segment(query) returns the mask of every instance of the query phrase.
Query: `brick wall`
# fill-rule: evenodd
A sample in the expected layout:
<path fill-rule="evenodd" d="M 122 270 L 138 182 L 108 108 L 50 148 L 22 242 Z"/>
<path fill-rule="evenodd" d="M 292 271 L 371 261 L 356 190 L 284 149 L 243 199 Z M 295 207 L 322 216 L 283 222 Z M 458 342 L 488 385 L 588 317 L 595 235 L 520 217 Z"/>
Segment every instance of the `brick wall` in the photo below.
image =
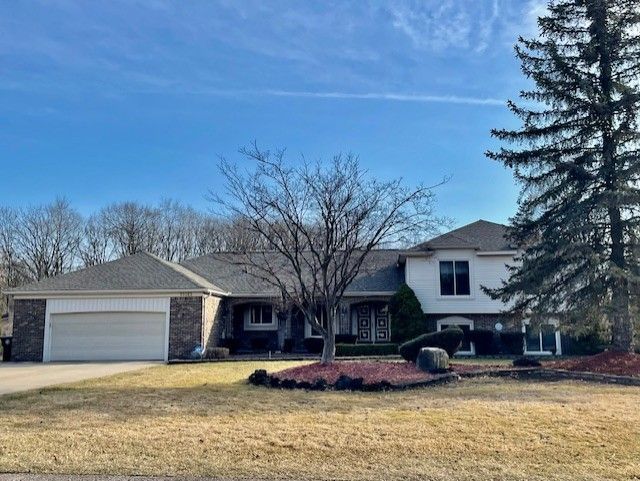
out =
<path fill-rule="evenodd" d="M 12 360 L 19 361 L 31 361 L 38 362 L 42 361 L 43 353 L 46 301 L 45 299 L 16 299 L 14 303 Z"/>
<path fill-rule="evenodd" d="M 218 297 L 208 296 L 203 299 L 203 331 L 202 335 L 203 341 L 203 347 L 205 348 L 218 346 L 221 336 L 223 327 L 223 314 L 225 309 L 224 300 Z"/>
<path fill-rule="evenodd" d="M 427 328 L 428 332 L 432 332 L 437 330 L 437 321 L 449 317 L 460 317 L 472 320 L 474 321 L 474 329 L 486 329 L 495 331 L 495 324 L 498 322 L 502 323 L 503 327 L 503 331 L 521 331 L 521 323 L 509 315 L 497 313 L 499 314 L 426 314 Z"/>
<path fill-rule="evenodd" d="M 171 297 L 170 302 L 169 352 L 169 359 L 173 359 L 188 358 L 195 347 L 202 344 L 203 314 L 203 296 L 195 297 Z"/>

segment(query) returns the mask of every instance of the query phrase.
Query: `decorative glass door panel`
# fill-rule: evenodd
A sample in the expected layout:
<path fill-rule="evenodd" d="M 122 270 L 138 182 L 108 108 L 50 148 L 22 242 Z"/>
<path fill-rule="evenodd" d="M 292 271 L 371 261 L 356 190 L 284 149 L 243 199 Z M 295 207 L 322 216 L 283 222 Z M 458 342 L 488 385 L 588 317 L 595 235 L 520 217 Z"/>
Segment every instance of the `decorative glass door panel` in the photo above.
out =
<path fill-rule="evenodd" d="M 365 342 L 371 342 L 372 340 L 371 310 L 369 304 L 361 304 L 357 306 L 357 318 L 358 340 Z"/>
<path fill-rule="evenodd" d="M 390 323 L 388 309 L 388 305 L 385 303 L 373 302 L 375 303 L 365 303 L 355 306 L 355 311 L 358 339 L 359 342 L 389 342 L 390 338 Z"/>

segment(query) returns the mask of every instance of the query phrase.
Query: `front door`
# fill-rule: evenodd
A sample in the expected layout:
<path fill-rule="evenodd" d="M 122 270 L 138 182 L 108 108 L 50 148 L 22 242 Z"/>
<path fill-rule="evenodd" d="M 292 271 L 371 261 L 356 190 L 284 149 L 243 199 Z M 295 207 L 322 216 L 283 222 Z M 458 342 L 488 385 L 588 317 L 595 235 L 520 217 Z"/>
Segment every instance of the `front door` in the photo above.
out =
<path fill-rule="evenodd" d="M 355 307 L 355 314 L 358 338 L 358 342 L 389 342 L 390 336 L 390 323 L 387 303 L 373 302 L 371 303 L 364 303 L 360 304 Z"/>

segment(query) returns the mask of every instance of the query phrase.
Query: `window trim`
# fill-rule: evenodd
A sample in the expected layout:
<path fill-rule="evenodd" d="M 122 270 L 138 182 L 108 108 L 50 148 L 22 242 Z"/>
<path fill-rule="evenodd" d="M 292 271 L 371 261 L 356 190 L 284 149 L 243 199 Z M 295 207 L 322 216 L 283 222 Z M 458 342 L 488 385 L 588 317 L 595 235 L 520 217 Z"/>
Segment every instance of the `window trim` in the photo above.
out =
<path fill-rule="evenodd" d="M 437 298 L 445 300 L 466 299 L 474 299 L 473 278 L 473 271 L 472 260 L 469 258 L 450 258 L 441 258 L 437 259 L 436 282 Z M 469 294 L 459 295 L 455 293 L 457 290 L 456 284 L 455 265 L 456 262 L 467 262 L 469 269 Z M 443 262 L 453 262 L 453 269 L 454 294 L 450 295 L 446 295 L 442 294 L 441 283 L 441 278 L 440 263 Z"/>
<path fill-rule="evenodd" d="M 305 319 L 304 321 L 305 327 L 305 338 L 322 338 L 322 335 L 319 335 L 313 334 L 313 332 L 311 324 Z M 321 317 L 324 316 L 326 317 L 326 307 L 323 306 L 320 310 Z"/>
<path fill-rule="evenodd" d="M 522 321 L 522 333 L 524 334 L 523 345 L 523 353 L 526 355 L 536 355 L 551 356 L 555 354 L 551 351 L 545 350 L 531 351 L 527 349 L 526 331 L 526 327 L 530 324 L 530 319 L 528 318 Z M 561 333 L 558 328 L 559 326 L 559 321 L 556 319 L 549 319 L 544 322 L 544 324 L 552 325 L 556 328 L 555 333 L 555 338 L 556 350 L 555 355 L 560 356 L 562 355 Z M 540 330 L 539 335 L 539 346 L 542 347 L 542 330 Z"/>
<path fill-rule="evenodd" d="M 244 330 L 247 331 L 270 331 L 277 330 L 278 328 L 276 313 L 274 306 L 268 303 L 252 303 L 244 306 L 243 310 Z M 271 307 L 272 315 L 271 323 L 252 323 L 251 320 L 252 312 L 255 307 Z"/>
<path fill-rule="evenodd" d="M 470 331 L 473 331 L 475 326 L 475 321 L 461 316 L 449 316 L 444 318 L 438 319 L 436 323 L 437 332 L 440 332 L 442 329 L 442 325 L 462 325 L 469 326 Z M 471 351 L 457 351 L 455 355 L 474 356 L 476 353 L 475 346 L 474 342 L 470 342 Z"/>

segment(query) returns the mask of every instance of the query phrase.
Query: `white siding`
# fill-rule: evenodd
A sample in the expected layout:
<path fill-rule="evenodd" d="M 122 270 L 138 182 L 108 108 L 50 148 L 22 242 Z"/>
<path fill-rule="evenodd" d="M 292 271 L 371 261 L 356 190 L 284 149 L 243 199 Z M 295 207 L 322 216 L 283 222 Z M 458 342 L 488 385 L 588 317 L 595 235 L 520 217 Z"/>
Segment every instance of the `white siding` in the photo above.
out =
<path fill-rule="evenodd" d="M 47 299 L 47 309 L 49 313 L 94 312 L 106 311 L 129 312 L 135 311 L 146 312 L 168 312 L 169 308 L 169 298 L 156 298 L 152 297 L 144 298 L 133 298 L 124 297 L 120 298 L 69 298 Z"/>
<path fill-rule="evenodd" d="M 513 257 L 509 255 L 478 256 L 474 250 L 437 250 L 432 257 L 408 257 L 406 264 L 406 282 L 415 292 L 421 303 L 424 312 L 432 314 L 497 313 L 503 311 L 505 306 L 501 301 L 493 300 L 482 291 L 480 286 L 497 287 L 508 275 L 505 264 L 513 264 Z M 439 285 L 439 264 L 440 260 L 469 260 L 471 296 L 441 296 Z"/>

